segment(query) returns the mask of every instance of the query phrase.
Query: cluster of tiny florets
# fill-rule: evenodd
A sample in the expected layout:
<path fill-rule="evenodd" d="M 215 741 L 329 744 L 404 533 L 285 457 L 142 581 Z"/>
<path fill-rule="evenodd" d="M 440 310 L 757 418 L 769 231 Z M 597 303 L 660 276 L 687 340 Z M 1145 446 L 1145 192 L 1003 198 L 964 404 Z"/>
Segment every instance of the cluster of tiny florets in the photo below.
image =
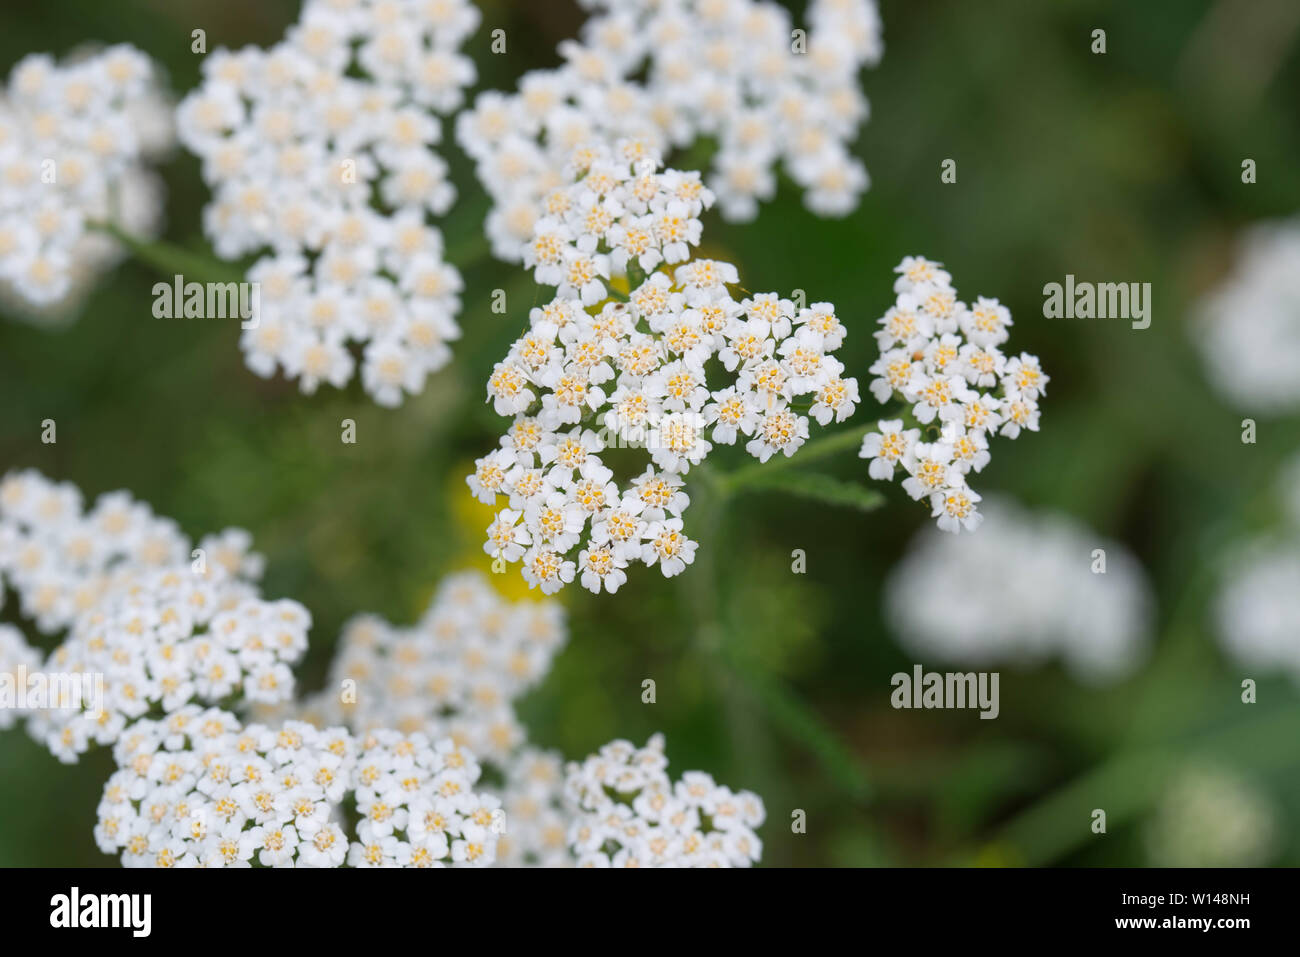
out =
<path fill-rule="evenodd" d="M 29 715 L 28 731 L 62 761 L 73 762 L 94 743 L 105 745 L 115 742 L 132 723 L 147 716 L 172 713 L 194 702 L 214 704 L 236 696 L 243 701 L 273 704 L 290 700 L 295 681 L 290 668 L 306 650 L 310 616 L 302 604 L 286 599 L 270 602 L 257 598 L 254 587 L 220 573 L 199 576 L 188 565 L 124 576 L 106 596 L 75 622 L 64 642 L 52 652 L 44 666 L 47 673 L 94 677 L 96 683 Z"/>
<path fill-rule="evenodd" d="M 570 151 L 584 145 L 630 137 L 642 139 L 664 152 L 708 138 L 718 144 L 708 182 L 718 195 L 723 216 L 736 220 L 753 219 L 759 203 L 774 195 L 778 163 L 805 192 L 805 203 L 817 214 L 839 216 L 852 211 L 869 178 L 847 148 L 869 111 L 856 79 L 863 65 L 877 62 L 882 52 L 880 19 L 873 0 L 813 0 L 808 9 L 808 31 L 793 30 L 788 12 L 774 3 L 751 0 L 583 0 L 594 16 L 583 27 L 582 40 L 560 43 L 561 67 L 525 73 L 514 93 L 484 92 L 458 120 L 457 139 L 477 163 L 478 177 L 495 203 L 485 225 L 496 256 L 518 260 L 540 214 L 539 203 L 560 182 Z"/>
<path fill-rule="evenodd" d="M 958 300 L 949 275 L 938 263 L 919 257 L 906 257 L 897 269 L 896 303 L 879 321 L 879 358 L 871 367 L 870 391 L 882 405 L 899 398 L 910 407 L 900 418 L 883 420 L 864 438 L 859 457 L 870 460 L 870 477 L 890 481 L 899 467 L 904 471 L 903 488 L 913 499 L 927 501 L 941 529 L 955 533 L 976 528 L 983 519 L 976 505 L 982 498 L 968 484 L 969 473 L 981 471 L 990 459 L 989 440 L 997 434 L 1014 439 L 1024 430 L 1039 430 L 1039 401 L 1049 380 L 1036 357 L 1026 353 L 1009 359 L 1000 348 L 1009 339 L 1010 312 L 996 300 L 982 297 L 970 306 Z"/>
<path fill-rule="evenodd" d="M 159 720 L 143 720 L 130 727 L 113 748 L 118 770 L 108 779 L 98 809 L 94 836 L 102 852 L 118 855 L 127 867 L 159 867 L 340 866 L 348 851 L 348 840 L 338 822 L 337 808 L 352 784 L 356 748 L 348 733 L 339 729 L 322 730 L 294 721 L 274 730 L 257 724 L 243 727 L 234 715 L 214 708 L 205 710 L 190 706 Z"/>
<path fill-rule="evenodd" d="M 444 260 L 443 239 L 429 218 L 447 212 L 456 197 L 444 161 L 433 149 L 442 134 L 436 113 L 456 110 L 474 76 L 473 64 L 457 50 L 478 25 L 479 11 L 466 0 L 381 0 L 345 5 L 309 0 L 285 40 L 268 50 L 215 51 L 203 61 L 204 84 L 181 104 L 178 118 L 181 140 L 202 159 L 204 175 L 215 191 L 204 222 L 218 254 L 229 259 L 270 248 L 248 275 L 261 292 L 257 321 L 246 325 L 242 343 L 249 368 L 267 378 L 280 368 L 309 394 L 323 382 L 342 388 L 357 371 L 351 343 L 363 346 L 360 374 L 365 388 L 381 405 L 394 406 L 423 387 L 427 375 L 450 361 L 449 342 L 459 336 L 460 274 Z"/>
<path fill-rule="evenodd" d="M 513 421 L 498 450 L 479 460 L 467 483 L 485 505 L 507 500 L 488 530 L 485 552 L 503 563 L 522 562 L 523 577 L 549 594 L 579 576 L 584 588 L 614 592 L 623 584 L 630 563 L 658 564 L 665 576 L 675 576 L 693 561 L 696 545 L 683 530 L 684 476 L 717 445 L 744 442 L 746 451 L 761 461 L 794 454 L 809 436 L 809 416 L 822 425 L 847 419 L 858 402 L 858 386 L 833 356 L 846 332 L 829 303 L 801 307 L 774 293 L 733 297 L 738 271 L 729 263 L 690 257 L 700 234 L 699 214 L 713 198 L 694 173 L 659 171 L 657 158 L 639 141 L 625 141 L 614 150 L 579 150 L 570 163 L 575 183 L 551 193 L 524 258 L 539 282 L 558 287 L 555 300 L 530 312 L 528 331 L 494 369 L 487 384 L 488 402 Z M 651 462 L 628 486 L 620 486 L 600 455 L 610 448 L 642 448 Z M 726 384 L 709 383 L 705 367 L 726 373 Z"/>
<path fill-rule="evenodd" d="M 107 783 L 97 813 L 95 840 L 106 853 L 119 854 L 126 867 L 401 867 L 482 866 L 494 860 L 498 802 L 473 791 L 479 772 L 474 756 L 448 741 L 430 742 L 425 736 L 383 731 L 357 738 L 342 728 L 319 729 L 305 722 L 243 726 L 227 711 L 189 707 L 158 721 L 139 721 L 113 749 L 118 768 Z M 355 804 L 357 824 L 352 834 L 342 807 L 349 795 Z"/>
<path fill-rule="evenodd" d="M 434 741 L 421 733 L 407 735 L 385 728 L 358 737 L 358 759 L 353 781 L 358 815 L 357 839 L 349 850 L 347 864 L 359 867 L 392 867 L 487 866 L 495 862 L 497 834 L 505 827 L 498 798 L 473 790 L 481 772 L 475 754 L 446 738 Z"/>
<path fill-rule="evenodd" d="M 754 830 L 762 824 L 766 814 L 762 800 L 748 791 L 733 792 L 702 772 L 687 772 L 674 784 L 668 777 L 663 735 L 654 735 L 642 749 L 622 739 L 609 743 L 580 763 L 569 764 L 564 791 L 574 810 L 568 838 L 581 867 L 747 867 L 761 858 L 762 844 Z"/>
<path fill-rule="evenodd" d="M 21 612 L 33 620 L 40 632 L 56 634 L 95 606 L 119 577 L 144 570 L 170 568 L 189 562 L 197 575 L 209 572 L 251 581 L 260 577 L 264 560 L 251 551 L 251 536 L 241 528 L 202 538 L 196 549 L 173 520 L 155 515 L 149 506 L 124 491 L 105 493 L 87 510 L 81 490 L 71 482 L 55 482 L 31 469 L 12 472 L 0 479 L 0 576 L 19 596 Z"/>
<path fill-rule="evenodd" d="M 162 184 L 148 165 L 170 149 L 174 139 L 170 107 L 165 101 L 153 63 L 134 47 L 121 45 L 59 63 L 50 55 L 28 55 L 13 68 L 0 99 L 0 295 L 16 301 L 20 312 L 39 315 L 77 300 L 98 274 L 115 264 L 123 254 L 122 246 L 104 228 L 114 225 L 133 235 L 150 235 L 159 227 Z"/>

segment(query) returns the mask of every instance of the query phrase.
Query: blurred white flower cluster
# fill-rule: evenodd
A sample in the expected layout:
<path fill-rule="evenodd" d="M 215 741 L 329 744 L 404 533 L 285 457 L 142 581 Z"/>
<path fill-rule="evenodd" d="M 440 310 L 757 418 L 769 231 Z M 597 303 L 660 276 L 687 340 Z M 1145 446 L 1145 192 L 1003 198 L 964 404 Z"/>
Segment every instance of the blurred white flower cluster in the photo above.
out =
<path fill-rule="evenodd" d="M 613 741 L 580 763 L 571 763 L 566 771 L 565 794 L 576 809 L 569 836 L 580 867 L 747 867 L 760 859 L 762 847 L 755 831 L 766 817 L 762 800 L 748 791 L 734 792 L 701 771 L 686 772 L 675 784 L 668 777 L 663 735 L 655 734 L 642 749 L 624 740 Z"/>
<path fill-rule="evenodd" d="M 1254 784 L 1228 768 L 1205 764 L 1191 764 L 1178 770 L 1166 787 L 1147 823 L 1144 837 L 1152 866 L 1162 867 L 1256 867 L 1268 864 L 1277 853 L 1280 822 L 1276 803 Z"/>
<path fill-rule="evenodd" d="M 902 647 L 921 661 L 935 660 L 970 666 L 1035 664 L 1058 655 L 1075 678 L 1091 683 L 1119 680 L 1132 672 L 1146 654 L 1153 607 L 1152 593 L 1141 566 L 1127 549 L 1096 534 L 1067 515 L 1049 511 L 1031 512 L 1012 503 L 991 499 L 986 504 L 987 520 L 979 535 L 954 538 L 929 528 L 920 532 L 887 580 L 884 597 L 888 620 Z"/>
<path fill-rule="evenodd" d="M 172 569 L 130 573 L 74 623 L 66 640 L 51 653 L 43 668 L 49 674 L 95 676 L 96 686 L 69 693 L 28 715 L 28 732 L 63 762 L 73 763 L 94 744 L 111 745 L 139 718 L 173 713 L 196 701 L 215 704 L 236 695 L 246 702 L 276 703 L 291 699 L 295 682 L 290 668 L 306 651 L 310 614 L 294 600 L 262 601 L 252 586 L 219 572 L 199 576 L 185 564 Z"/>
<path fill-rule="evenodd" d="M 87 510 L 82 493 L 72 482 L 54 482 L 31 469 L 11 472 L 0 479 L 0 578 L 18 593 L 22 613 L 32 619 L 39 630 L 47 635 L 60 632 L 89 610 L 123 577 L 145 570 L 171 568 L 191 561 L 201 572 L 214 571 L 253 582 L 261 576 L 263 559 L 251 551 L 251 537 L 245 530 L 231 529 L 203 538 L 193 552 L 192 542 L 171 519 L 156 516 L 147 504 L 137 501 L 125 490 L 104 494 Z"/>
<path fill-rule="evenodd" d="M 895 283 L 896 302 L 878 322 L 883 328 L 875 334 L 881 355 L 869 370 L 874 376 L 869 389 L 882 405 L 898 397 L 911 407 L 899 418 L 879 421 L 878 430 L 865 436 L 859 456 L 870 461 L 868 472 L 873 479 L 891 480 L 900 466 L 905 474 L 901 487 L 915 500 L 926 500 L 941 529 L 954 533 L 977 528 L 983 518 L 976 505 L 982 498 L 967 483 L 970 472 L 979 472 L 990 460 L 989 439 L 998 434 L 1014 439 L 1024 430 L 1039 430 L 1039 401 L 1049 380 L 1035 356 L 1025 353 L 1009 360 L 999 347 L 1009 338 L 1010 312 L 995 299 L 979 298 L 971 307 L 958 300 L 949 275 L 940 264 L 920 257 L 906 257 L 895 271 L 900 274 Z"/>
<path fill-rule="evenodd" d="M 341 388 L 354 377 L 356 362 L 351 344 L 360 344 L 362 384 L 380 405 L 396 406 L 450 360 L 449 342 L 459 336 L 460 274 L 445 260 L 442 236 L 429 219 L 448 211 L 456 196 L 444 161 L 434 150 L 442 134 L 436 113 L 455 111 L 475 77 L 474 64 L 457 50 L 479 23 L 479 10 L 466 0 L 309 0 L 283 42 L 269 49 L 216 50 L 203 61 L 204 83 L 181 103 L 177 119 L 182 142 L 199 156 L 215 197 L 205 212 L 205 227 L 219 256 L 233 258 L 271 249 L 248 274 L 260 287 L 258 322 L 244 331 L 242 343 L 249 368 L 267 378 L 279 368 L 309 394 L 323 382 Z"/>
<path fill-rule="evenodd" d="M 571 815 L 564 797 L 564 761 L 558 753 L 525 746 L 517 751 L 504 768 L 501 797 L 507 827 L 497 839 L 497 860 L 502 867 L 563 868 L 573 866 L 574 861 L 567 842 L 567 832 Z"/>
<path fill-rule="evenodd" d="M 664 576 L 675 576 L 693 561 L 696 544 L 683 531 L 684 476 L 717 445 L 744 441 L 747 452 L 764 462 L 777 453 L 791 457 L 809 436 L 809 415 L 823 425 L 849 417 L 858 401 L 857 383 L 831 354 L 844 342 L 845 330 L 828 302 L 801 308 L 773 293 L 732 297 L 739 278 L 734 264 L 690 257 L 700 235 L 699 214 L 713 199 L 696 174 L 659 169 L 658 157 L 641 141 L 627 140 L 610 150 L 579 149 L 568 168 L 572 185 L 551 191 L 524 258 L 540 283 L 558 287 L 555 300 L 530 312 L 529 329 L 491 373 L 486 389 L 497 413 L 514 419 L 498 450 L 478 460 L 468 483 L 478 500 L 494 506 L 501 495 L 508 500 L 489 528 L 485 551 L 501 563 L 521 562 L 524 579 L 551 594 L 578 577 L 591 592 L 616 591 L 625 581 L 629 563 L 659 564 Z M 606 447 L 643 449 L 652 462 L 624 487 L 600 458 Z M 727 374 L 724 387 L 707 381 L 706 364 Z"/>
<path fill-rule="evenodd" d="M 1283 503 L 1280 520 L 1269 532 L 1244 541 L 1226 553 L 1219 589 L 1213 604 L 1213 615 L 1221 644 L 1243 668 L 1283 671 L 1300 684 L 1300 455 L 1296 455 L 1284 466 L 1275 491 Z"/>
<path fill-rule="evenodd" d="M 1276 414 L 1300 409 L 1300 219 L 1255 226 L 1246 233 L 1240 244 L 1235 270 L 1199 303 L 1195 337 L 1213 385 L 1233 403 L 1244 409 Z"/>
<path fill-rule="evenodd" d="M 26 56 L 13 68 L 0 98 L 0 295 L 20 313 L 37 318 L 71 310 L 100 273 L 116 264 L 124 254 L 121 244 L 104 229 L 112 225 L 133 236 L 152 236 L 160 228 L 162 183 L 148 166 L 173 146 L 172 113 L 151 60 L 133 47 L 120 45 L 57 62 L 45 53 Z"/>
<path fill-rule="evenodd" d="M 361 615 L 346 624 L 324 691 L 306 699 L 301 714 L 319 724 L 344 724 L 358 733 L 384 728 L 423 733 L 434 739 L 450 737 L 484 759 L 501 766 L 526 737 L 513 711 L 513 702 L 547 675 L 553 658 L 567 640 L 563 609 L 556 602 L 506 602 L 477 571 L 445 578 L 421 621 L 412 628 L 397 628 L 375 615 Z"/>
<path fill-rule="evenodd" d="M 457 119 L 457 140 L 476 161 L 478 177 L 495 203 L 485 225 L 495 256 L 518 260 L 540 214 L 539 201 L 564 180 L 563 171 L 572 149 L 627 137 L 643 139 L 663 153 L 708 139 L 717 144 L 708 185 L 717 193 L 724 217 L 748 221 L 775 191 L 777 163 L 804 190 L 807 207 L 821 216 L 845 216 L 868 185 L 866 170 L 847 150 L 869 110 L 856 78 L 864 65 L 874 65 L 882 55 L 881 24 L 874 0 L 811 0 L 806 31 L 793 29 L 788 11 L 775 3 L 746 0 L 582 0 L 594 14 L 583 28 L 581 41 L 568 40 L 558 46 L 563 66 L 525 73 L 514 93 L 485 92 Z"/>
<path fill-rule="evenodd" d="M 165 867 L 400 867 L 477 866 L 493 860 L 495 801 L 478 797 L 472 789 L 479 772 L 473 757 L 448 741 L 432 743 L 422 735 L 405 736 L 389 731 L 357 739 L 341 727 L 321 730 L 303 722 L 287 722 L 278 727 L 244 726 L 228 712 L 187 707 L 160 721 L 140 721 L 113 749 L 119 769 L 108 780 L 97 813 L 95 840 L 105 853 L 120 854 L 124 866 Z M 348 795 L 355 796 L 358 823 L 352 836 L 341 806 Z"/>

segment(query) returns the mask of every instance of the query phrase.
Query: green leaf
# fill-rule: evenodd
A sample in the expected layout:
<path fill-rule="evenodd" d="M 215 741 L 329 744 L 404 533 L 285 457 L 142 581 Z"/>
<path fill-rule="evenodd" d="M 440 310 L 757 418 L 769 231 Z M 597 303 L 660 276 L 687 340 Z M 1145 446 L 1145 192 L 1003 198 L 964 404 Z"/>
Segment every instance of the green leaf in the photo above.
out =
<path fill-rule="evenodd" d="M 864 511 L 871 511 L 881 506 L 886 501 L 882 493 L 859 484 L 816 473 L 792 471 L 772 471 L 765 475 L 760 470 L 749 474 L 741 487 L 751 490 L 780 492 L 832 505 L 854 508 Z"/>

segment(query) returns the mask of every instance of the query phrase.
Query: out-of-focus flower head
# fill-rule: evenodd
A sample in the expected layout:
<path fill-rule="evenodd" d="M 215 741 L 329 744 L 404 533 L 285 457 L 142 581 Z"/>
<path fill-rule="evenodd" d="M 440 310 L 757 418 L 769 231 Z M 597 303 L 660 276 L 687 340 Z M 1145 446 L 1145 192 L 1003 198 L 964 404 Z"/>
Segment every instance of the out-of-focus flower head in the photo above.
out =
<path fill-rule="evenodd" d="M 1300 407 L 1300 220 L 1258 225 L 1247 232 L 1241 242 L 1234 271 L 1199 303 L 1195 337 L 1213 385 L 1230 401 L 1242 409 L 1273 414 L 1292 412 Z"/>
<path fill-rule="evenodd" d="M 117 45 L 93 53 L 71 56 L 60 63 L 46 53 L 26 56 L 12 70 L 0 99 L 0 295 L 18 313 L 37 321 L 72 312 L 99 275 L 117 263 L 125 252 L 106 227 L 115 227 L 135 236 L 150 237 L 160 229 L 162 183 L 149 167 L 173 146 L 172 112 L 152 60 L 131 46 Z"/>
<path fill-rule="evenodd" d="M 189 562 L 195 574 L 220 574 L 250 582 L 260 578 L 264 559 L 252 551 L 251 534 L 234 528 L 201 539 L 196 548 L 173 520 L 155 515 L 149 506 L 122 490 L 104 494 L 88 509 L 81 490 L 71 482 L 56 482 L 31 469 L 9 472 L 0 481 L 0 578 L 18 593 L 21 613 L 33 619 L 37 629 L 46 634 L 57 634 L 94 607 L 123 574 L 177 567 Z"/>
<path fill-rule="evenodd" d="M 1251 782 L 1227 768 L 1200 763 L 1182 767 L 1164 790 L 1146 827 L 1145 838 L 1152 865 L 1162 867 L 1255 867 L 1267 864 L 1276 852 L 1279 820 L 1275 802 Z"/>
<path fill-rule="evenodd" d="M 992 499 L 986 503 L 987 519 L 979 534 L 954 538 L 931 528 L 920 532 L 887 581 L 885 595 L 886 614 L 900 643 L 921 661 L 935 660 L 974 667 L 1002 664 L 1035 664 L 1058 656 L 1073 675 L 1086 682 L 1114 681 L 1130 674 L 1146 654 L 1153 609 L 1151 590 L 1141 566 L 1127 549 L 1094 533 L 1067 515 L 1053 512 L 1031 512 L 1009 502 Z"/>
<path fill-rule="evenodd" d="M 869 181 L 865 170 L 847 149 L 869 109 L 857 83 L 860 70 L 882 56 L 881 24 L 874 0 L 812 0 L 806 29 L 793 30 L 788 12 L 775 3 L 740 0 L 582 0 L 593 13 L 578 40 L 560 43 L 561 67 L 525 73 L 514 93 L 484 92 L 457 121 L 457 139 L 477 163 L 478 177 L 495 203 L 485 226 L 495 254 L 507 260 L 519 259 L 542 211 L 539 201 L 564 180 L 563 170 L 573 149 L 632 136 L 665 153 L 709 138 L 718 145 L 708 180 L 729 220 L 750 220 L 775 191 L 778 164 L 804 191 L 806 205 L 818 215 L 841 216 L 851 212 Z"/>
<path fill-rule="evenodd" d="M 1295 455 L 1283 466 L 1275 489 L 1283 520 L 1275 523 L 1268 533 L 1252 536 L 1232 546 L 1225 555 L 1218 591 L 1211 606 L 1220 643 L 1241 667 L 1267 671 L 1280 670 L 1300 684 L 1300 455 Z"/>
<path fill-rule="evenodd" d="M 215 196 L 205 212 L 205 227 L 219 255 L 232 259 L 268 250 L 247 275 L 259 288 L 258 318 L 242 334 L 248 367 L 267 378 L 280 369 L 310 394 L 323 382 L 342 388 L 357 372 L 350 344 L 363 346 L 360 374 L 366 391 L 381 405 L 394 406 L 423 388 L 427 375 L 451 361 L 449 342 L 458 337 L 461 276 L 444 258 L 443 239 L 430 220 L 446 212 L 456 199 L 445 162 L 434 149 L 442 136 L 437 114 L 455 111 L 475 74 L 473 63 L 457 50 L 478 25 L 479 12 L 468 0 L 309 0 L 284 40 L 270 49 L 217 50 L 203 61 L 204 84 L 185 99 L 177 112 L 181 139 L 200 159 Z"/>
<path fill-rule="evenodd" d="M 358 733 L 385 728 L 452 739 L 500 768 L 526 737 L 511 704 L 548 674 L 553 658 L 567 639 L 563 610 L 556 602 L 506 602 L 492 589 L 483 576 L 473 571 L 445 579 L 421 621 L 415 627 L 397 628 L 375 615 L 358 616 L 347 624 L 324 691 L 308 698 L 299 713 L 318 724 L 345 724 Z"/>

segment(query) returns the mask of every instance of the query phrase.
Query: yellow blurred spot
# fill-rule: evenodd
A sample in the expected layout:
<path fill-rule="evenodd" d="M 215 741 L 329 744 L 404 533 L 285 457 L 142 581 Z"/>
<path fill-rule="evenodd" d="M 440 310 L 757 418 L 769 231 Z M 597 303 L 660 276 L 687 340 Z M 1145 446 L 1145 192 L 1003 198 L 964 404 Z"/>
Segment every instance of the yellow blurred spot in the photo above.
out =
<path fill-rule="evenodd" d="M 971 862 L 971 866 L 993 868 L 1026 866 L 1022 857 L 1013 846 L 1001 843 L 992 843 L 984 846 L 978 851 Z"/>
<path fill-rule="evenodd" d="M 455 530 L 454 541 L 447 543 L 455 547 L 452 565 L 460 569 L 475 570 L 483 574 L 502 597 L 509 601 L 531 600 L 539 601 L 546 597 L 538 589 L 530 589 L 527 582 L 520 573 L 520 563 L 507 564 L 503 573 L 493 573 L 493 560 L 482 548 L 486 535 L 486 530 L 495 518 L 498 508 L 481 503 L 470 492 L 464 478 L 475 470 L 473 461 L 464 461 L 451 469 L 446 492 L 449 498 L 451 518 Z M 431 599 L 436 586 L 432 586 L 423 608 Z"/>

